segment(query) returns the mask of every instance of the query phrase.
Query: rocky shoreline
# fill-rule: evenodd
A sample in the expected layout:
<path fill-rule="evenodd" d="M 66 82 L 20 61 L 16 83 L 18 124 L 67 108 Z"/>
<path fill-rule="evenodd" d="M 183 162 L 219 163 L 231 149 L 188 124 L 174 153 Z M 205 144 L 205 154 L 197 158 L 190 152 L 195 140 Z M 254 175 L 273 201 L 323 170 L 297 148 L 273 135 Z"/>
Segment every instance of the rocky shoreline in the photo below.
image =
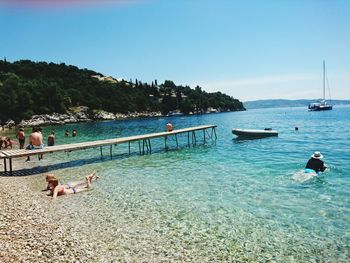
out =
<path fill-rule="evenodd" d="M 101 110 L 92 110 L 88 107 L 84 106 L 77 107 L 71 108 L 67 112 L 62 114 L 58 113 L 48 114 L 35 115 L 30 119 L 26 120 L 16 123 L 12 120 L 8 120 L 3 126 L 3 128 L 8 128 L 10 129 L 15 126 L 24 127 L 44 126 L 51 125 L 63 125 L 69 123 L 87 122 L 91 121 L 104 120 L 115 120 L 122 119 L 139 118 L 160 117 L 162 116 L 161 112 L 132 112 L 125 114 L 119 113 L 113 114 L 115 113 L 108 112 Z"/>

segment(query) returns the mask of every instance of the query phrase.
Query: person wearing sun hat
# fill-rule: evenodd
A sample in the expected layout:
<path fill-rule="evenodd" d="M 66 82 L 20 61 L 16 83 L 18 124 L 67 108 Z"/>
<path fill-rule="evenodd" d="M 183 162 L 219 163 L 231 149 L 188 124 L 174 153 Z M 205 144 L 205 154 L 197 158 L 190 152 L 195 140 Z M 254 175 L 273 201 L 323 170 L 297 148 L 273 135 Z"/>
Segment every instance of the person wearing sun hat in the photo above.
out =
<path fill-rule="evenodd" d="M 318 151 L 317 151 L 313 153 L 315 154 L 310 155 L 312 156 L 311 157 L 307 163 L 305 169 L 306 172 L 311 171 L 315 171 L 316 173 L 320 172 L 324 172 L 327 167 L 325 166 L 323 161 L 321 160 L 323 157 L 323 155 Z"/>

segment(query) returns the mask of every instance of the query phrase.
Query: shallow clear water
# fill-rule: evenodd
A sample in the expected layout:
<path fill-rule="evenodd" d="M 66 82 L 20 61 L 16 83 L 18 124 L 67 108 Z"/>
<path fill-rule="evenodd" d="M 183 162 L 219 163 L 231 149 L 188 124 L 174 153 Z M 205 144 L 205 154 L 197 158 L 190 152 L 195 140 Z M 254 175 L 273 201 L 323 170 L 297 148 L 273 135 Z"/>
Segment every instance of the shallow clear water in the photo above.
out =
<path fill-rule="evenodd" d="M 164 140 L 152 140 L 152 154 L 139 156 L 137 143 L 132 144 L 133 153 L 129 157 L 127 144 L 114 147 L 112 161 L 109 156 L 109 147 L 104 149 L 104 158 L 101 162 L 99 149 L 46 156 L 47 164 L 65 164 L 48 167 L 65 182 L 82 177 L 96 169 L 100 178 L 91 192 L 62 198 L 56 203 L 71 215 L 58 218 L 71 224 L 77 233 L 91 233 L 97 249 L 108 251 L 110 257 L 124 261 L 159 261 L 163 259 L 171 261 L 192 261 L 201 262 L 214 261 L 340 262 L 348 262 L 350 254 L 350 181 L 349 177 L 350 163 L 350 107 L 339 107 L 327 112 L 309 112 L 304 108 L 268 109 L 184 117 L 85 123 L 54 127 L 58 144 L 65 142 L 64 129 L 78 129 L 78 135 L 72 142 L 128 136 L 162 131 L 169 120 L 174 123 L 175 129 L 213 123 L 218 126 L 216 142 L 203 143 L 203 133 L 198 133 L 196 146 L 187 147 L 187 135 L 179 137 L 181 148 L 176 150 L 175 139 L 168 140 L 169 150 L 164 152 Z M 291 178 L 304 167 L 313 151 L 321 151 L 329 168 L 323 175 L 303 182 Z M 271 127 L 279 131 L 278 137 L 255 140 L 237 140 L 231 133 L 232 128 L 260 128 Z M 43 134 L 48 134 L 52 127 L 46 127 Z M 295 125 L 299 127 L 299 131 L 294 130 Z"/>

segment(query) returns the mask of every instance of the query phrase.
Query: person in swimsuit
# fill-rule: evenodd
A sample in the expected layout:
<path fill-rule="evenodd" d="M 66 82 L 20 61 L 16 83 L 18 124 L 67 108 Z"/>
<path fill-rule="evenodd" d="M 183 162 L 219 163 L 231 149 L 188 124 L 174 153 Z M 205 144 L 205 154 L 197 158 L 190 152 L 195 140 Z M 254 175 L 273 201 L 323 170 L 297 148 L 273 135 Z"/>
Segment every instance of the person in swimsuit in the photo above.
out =
<path fill-rule="evenodd" d="M 47 183 L 47 187 L 42 191 L 49 191 L 50 189 L 50 180 L 60 180 L 53 174 L 47 174 L 45 178 L 45 179 Z M 86 181 L 85 180 L 81 181 L 73 181 L 66 184 L 75 187 L 81 185 L 86 185 Z M 92 179 L 92 181 L 98 179 L 99 177 L 95 175 Z M 94 173 L 96 173 L 95 170 Z"/>
<path fill-rule="evenodd" d="M 54 146 L 55 144 L 55 133 L 52 131 L 50 135 L 48 136 L 47 143 L 48 146 Z"/>
<path fill-rule="evenodd" d="M 26 150 L 32 150 L 43 149 L 44 147 L 41 130 L 41 128 L 33 127 L 32 130 L 32 132 L 29 137 L 29 144 L 26 148 Z M 42 155 L 38 155 L 38 159 L 40 160 L 44 157 Z M 30 161 L 30 156 L 28 156 L 26 161 Z"/>
<path fill-rule="evenodd" d="M 46 179 L 48 180 L 48 187 L 50 191 L 50 195 L 52 195 L 54 201 L 57 197 L 58 196 L 70 194 L 73 194 L 84 191 L 89 190 L 92 188 L 92 181 L 97 179 L 99 177 L 97 176 L 96 175 L 96 171 L 93 172 L 93 173 L 85 177 L 85 181 L 76 182 L 72 182 L 65 185 L 61 185 L 58 180 L 57 178 Z"/>
<path fill-rule="evenodd" d="M 19 131 L 16 136 L 19 142 L 20 149 L 24 149 L 25 139 L 25 133 L 23 128 L 20 128 Z"/>
<path fill-rule="evenodd" d="M 4 149 L 11 148 L 12 150 L 12 142 L 10 138 L 8 137 L 0 137 L 0 148 L 1 150 L 3 144 L 5 146 L 3 147 Z"/>

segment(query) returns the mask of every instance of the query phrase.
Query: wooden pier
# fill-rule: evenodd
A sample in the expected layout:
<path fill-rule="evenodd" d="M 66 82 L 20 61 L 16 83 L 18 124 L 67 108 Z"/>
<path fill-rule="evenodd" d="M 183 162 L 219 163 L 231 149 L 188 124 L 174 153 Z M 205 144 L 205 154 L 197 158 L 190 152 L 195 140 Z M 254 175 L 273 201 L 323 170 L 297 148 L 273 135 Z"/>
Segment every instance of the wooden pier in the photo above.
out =
<path fill-rule="evenodd" d="M 170 136 L 174 136 L 176 143 L 176 147 L 178 148 L 178 135 L 180 134 L 187 133 L 187 145 L 190 146 L 190 143 L 195 144 L 197 143 L 196 131 L 202 131 L 204 143 L 206 142 L 206 133 L 210 139 L 216 139 L 216 125 L 204 125 L 187 128 L 166 132 L 155 133 L 110 139 L 94 141 L 60 145 L 47 147 L 41 149 L 29 150 L 24 149 L 12 150 L 0 150 L 0 159 L 4 159 L 4 169 L 5 175 L 8 170 L 11 175 L 12 173 L 12 159 L 31 156 L 35 155 L 39 155 L 57 152 L 68 152 L 100 147 L 101 156 L 102 158 L 102 146 L 110 146 L 110 155 L 112 158 L 112 146 L 117 144 L 128 143 L 129 155 L 131 152 L 131 142 L 138 142 L 139 150 L 140 154 L 144 154 L 148 153 L 151 154 L 152 150 L 151 143 L 151 139 L 158 138 L 164 138 L 165 149 L 167 146 L 167 141 Z M 210 130 L 210 133 L 207 131 Z"/>

